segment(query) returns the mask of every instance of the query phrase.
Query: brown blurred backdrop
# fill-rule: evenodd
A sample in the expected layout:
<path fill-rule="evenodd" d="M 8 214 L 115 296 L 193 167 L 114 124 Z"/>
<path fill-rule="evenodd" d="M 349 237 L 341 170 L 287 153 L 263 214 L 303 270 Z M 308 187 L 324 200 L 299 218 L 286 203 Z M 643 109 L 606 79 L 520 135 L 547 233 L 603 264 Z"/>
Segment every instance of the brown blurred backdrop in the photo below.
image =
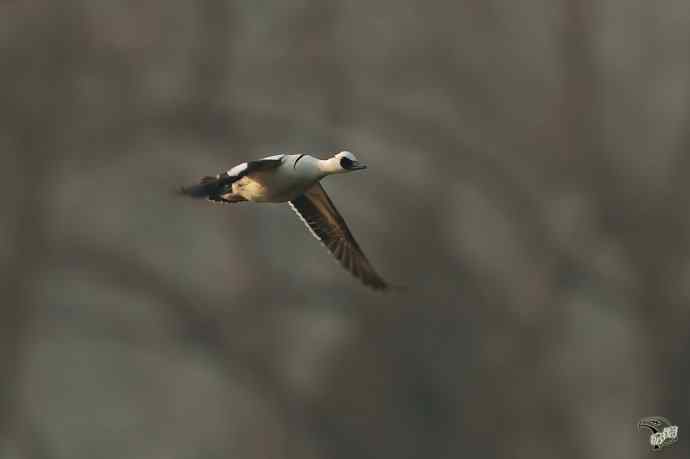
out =
<path fill-rule="evenodd" d="M 690 456 L 690 257 L 690 155 L 690 3 L 684 0 L 461 0 L 440 5 L 412 0 L 331 1 L 7 0 L 0 3 L 0 149 L 2 153 L 0 249 L 0 457 L 33 459 L 102 458 L 559 458 L 647 458 L 649 436 L 635 427 L 642 416 L 664 415 L 680 426 L 680 440 L 664 457 Z M 286 206 L 214 206 L 175 198 L 170 189 L 249 159 L 282 152 L 326 156 L 346 147 L 370 165 L 364 174 L 326 179 L 325 185 L 375 266 L 403 290 L 382 296 L 365 289 L 338 267 Z"/>

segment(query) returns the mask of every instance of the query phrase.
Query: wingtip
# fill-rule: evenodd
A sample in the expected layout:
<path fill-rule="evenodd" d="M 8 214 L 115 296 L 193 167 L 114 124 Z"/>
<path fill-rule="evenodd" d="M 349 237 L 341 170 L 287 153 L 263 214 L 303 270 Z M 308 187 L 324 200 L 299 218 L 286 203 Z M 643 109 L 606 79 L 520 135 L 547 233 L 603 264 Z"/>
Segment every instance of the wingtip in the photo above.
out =
<path fill-rule="evenodd" d="M 187 186 L 179 186 L 176 188 L 177 194 L 198 199 L 207 198 L 217 192 L 222 183 L 218 177 L 205 176 L 201 178 L 198 184 Z"/>
<path fill-rule="evenodd" d="M 382 282 L 376 286 L 369 286 L 374 290 L 379 292 L 388 294 L 399 293 L 408 293 L 411 289 L 407 286 L 395 284 L 391 284 L 384 281 L 380 281 Z"/>
<path fill-rule="evenodd" d="M 183 196 L 189 196 L 186 187 L 177 185 L 178 186 L 171 187 L 169 191 L 172 196 L 180 197 Z"/>
<path fill-rule="evenodd" d="M 380 278 L 360 278 L 364 285 L 370 288 L 375 291 L 385 293 L 383 292 L 388 292 L 391 290 L 392 286 Z"/>

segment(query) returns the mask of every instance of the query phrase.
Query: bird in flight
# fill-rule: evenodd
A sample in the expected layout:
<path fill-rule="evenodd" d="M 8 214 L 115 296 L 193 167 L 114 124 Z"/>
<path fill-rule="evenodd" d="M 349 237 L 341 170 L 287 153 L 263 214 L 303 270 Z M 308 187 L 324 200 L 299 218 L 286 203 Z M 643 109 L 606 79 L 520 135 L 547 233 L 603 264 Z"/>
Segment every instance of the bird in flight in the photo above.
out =
<path fill-rule="evenodd" d="M 203 177 L 199 183 L 180 189 L 181 193 L 190 197 L 222 203 L 236 203 L 245 201 L 277 203 L 288 202 L 316 239 L 320 241 L 348 271 L 366 285 L 377 290 L 386 290 L 388 286 L 375 270 L 354 238 L 347 225 L 319 181 L 329 175 L 345 173 L 366 169 L 351 152 L 343 151 L 328 159 L 322 160 L 305 154 L 295 155 L 276 155 L 240 164 L 227 171 L 217 175 Z"/>

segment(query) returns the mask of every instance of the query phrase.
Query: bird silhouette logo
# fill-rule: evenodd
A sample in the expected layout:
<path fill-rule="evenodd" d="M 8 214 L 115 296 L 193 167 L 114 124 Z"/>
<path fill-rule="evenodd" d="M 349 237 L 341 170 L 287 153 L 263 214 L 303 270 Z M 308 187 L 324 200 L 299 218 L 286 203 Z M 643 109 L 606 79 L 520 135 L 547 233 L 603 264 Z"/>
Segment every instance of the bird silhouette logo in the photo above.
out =
<path fill-rule="evenodd" d="M 656 451 L 672 445 L 678 441 L 678 426 L 673 425 L 668 419 L 660 416 L 653 416 L 641 419 L 638 423 L 638 430 L 645 428 L 650 431 L 650 443 L 652 450 Z"/>

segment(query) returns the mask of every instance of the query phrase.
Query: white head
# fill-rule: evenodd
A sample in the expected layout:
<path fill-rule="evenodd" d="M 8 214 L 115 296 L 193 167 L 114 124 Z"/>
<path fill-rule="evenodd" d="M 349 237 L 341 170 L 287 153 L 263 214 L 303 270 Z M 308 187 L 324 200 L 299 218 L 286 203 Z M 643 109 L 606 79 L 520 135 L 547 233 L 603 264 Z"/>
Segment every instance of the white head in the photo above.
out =
<path fill-rule="evenodd" d="M 342 151 L 327 160 L 325 160 L 322 169 L 325 173 L 332 174 L 345 173 L 359 170 L 366 169 L 366 165 L 359 162 L 354 154 L 348 151 Z"/>

